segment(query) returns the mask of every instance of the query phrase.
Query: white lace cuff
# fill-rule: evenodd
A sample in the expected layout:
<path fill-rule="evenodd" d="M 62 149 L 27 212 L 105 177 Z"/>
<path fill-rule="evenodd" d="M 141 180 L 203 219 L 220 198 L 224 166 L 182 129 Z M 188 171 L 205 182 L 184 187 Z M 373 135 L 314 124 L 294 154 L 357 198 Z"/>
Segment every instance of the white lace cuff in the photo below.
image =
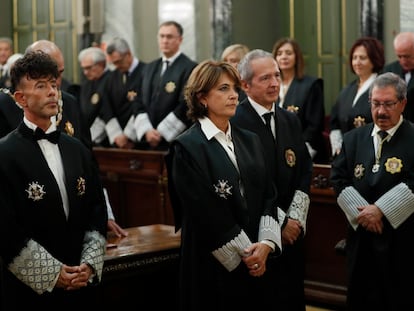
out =
<path fill-rule="evenodd" d="M 90 265 L 94 270 L 97 276 L 99 281 L 101 280 L 103 267 L 104 263 L 104 257 L 106 246 L 106 241 L 105 237 L 101 235 L 98 231 L 86 232 L 84 239 L 83 248 L 81 259 L 81 263 L 86 263 Z"/>
<path fill-rule="evenodd" d="M 306 226 L 307 218 L 310 202 L 309 195 L 304 192 L 296 189 L 293 199 L 287 212 L 288 216 L 292 219 L 298 220 L 302 227 L 304 233 L 306 233 Z"/>
<path fill-rule="evenodd" d="M 244 256 L 244 249 L 248 247 L 252 244 L 248 237 L 246 233 L 242 230 L 235 238 L 224 245 L 218 249 L 214 250 L 212 253 L 215 258 L 229 271 L 233 270 L 239 265 L 241 261 L 241 257 Z"/>
<path fill-rule="evenodd" d="M 9 271 L 17 277 L 18 279 L 31 288 L 39 295 L 47 291 L 52 291 L 57 281 L 62 265 L 62 263 L 55 258 L 40 244 L 33 240 L 29 240 L 26 246 L 20 253 L 8 266 Z"/>
<path fill-rule="evenodd" d="M 157 129 L 167 142 L 170 142 L 182 132 L 186 127 L 186 126 L 181 120 L 177 118 L 173 112 L 171 112 L 158 124 Z"/>

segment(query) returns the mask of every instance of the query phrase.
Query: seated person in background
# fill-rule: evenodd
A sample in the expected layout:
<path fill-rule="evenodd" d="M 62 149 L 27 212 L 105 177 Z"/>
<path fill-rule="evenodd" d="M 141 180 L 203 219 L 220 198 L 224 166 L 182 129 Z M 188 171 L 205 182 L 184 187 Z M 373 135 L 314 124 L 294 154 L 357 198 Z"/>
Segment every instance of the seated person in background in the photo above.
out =
<path fill-rule="evenodd" d="M 325 115 L 323 85 L 323 80 L 320 78 L 306 75 L 304 71 L 305 65 L 302 51 L 297 41 L 291 38 L 281 38 L 274 44 L 272 53 L 279 65 L 282 78 L 277 105 L 290 111 L 297 114 L 300 120 L 302 128 L 302 132 L 309 152 L 314 163 L 329 163 L 328 151 L 324 140 L 323 133 L 325 126 Z"/>
<path fill-rule="evenodd" d="M 356 40 L 350 49 L 349 58 L 349 65 L 352 72 L 358 77 L 342 89 L 336 100 L 335 104 L 332 108 L 330 116 L 330 140 L 332 157 L 335 157 L 340 151 L 344 134 L 352 129 L 372 122 L 372 116 L 369 104 L 369 88 L 383 67 L 385 62 L 383 45 L 378 39 L 371 37 L 363 37 Z"/>

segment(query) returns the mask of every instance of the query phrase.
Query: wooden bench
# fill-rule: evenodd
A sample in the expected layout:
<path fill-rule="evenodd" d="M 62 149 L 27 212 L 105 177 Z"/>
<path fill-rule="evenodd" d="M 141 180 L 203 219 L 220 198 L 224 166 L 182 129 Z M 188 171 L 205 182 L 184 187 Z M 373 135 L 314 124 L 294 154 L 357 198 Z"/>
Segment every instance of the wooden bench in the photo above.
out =
<path fill-rule="evenodd" d="M 106 252 L 100 291 L 102 307 L 117 310 L 128 309 L 131 305 L 142 306 L 149 306 L 155 310 L 178 310 L 177 301 L 180 234 L 174 232 L 174 227 L 161 224 L 127 228 L 128 236 L 123 238 L 118 238 L 110 234 L 108 238 L 108 247 Z"/>
<path fill-rule="evenodd" d="M 133 227 L 158 223 L 173 225 L 174 221 L 171 206 L 169 202 L 167 184 L 166 170 L 164 162 L 165 152 L 130 150 L 126 150 L 111 148 L 94 148 L 94 153 L 98 162 L 104 187 L 108 190 L 109 199 L 117 222 L 124 227 Z"/>

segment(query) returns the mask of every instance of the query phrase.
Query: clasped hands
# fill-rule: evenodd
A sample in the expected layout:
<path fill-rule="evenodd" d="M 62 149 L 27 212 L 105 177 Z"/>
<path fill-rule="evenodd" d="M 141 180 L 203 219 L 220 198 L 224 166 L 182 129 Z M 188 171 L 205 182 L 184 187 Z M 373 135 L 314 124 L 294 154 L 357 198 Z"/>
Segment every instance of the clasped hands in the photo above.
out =
<path fill-rule="evenodd" d="M 87 286 L 90 278 L 93 274 L 93 269 L 88 265 L 84 263 L 78 266 L 70 266 L 63 264 L 55 287 L 66 289 L 64 290 L 74 290 L 82 288 Z"/>
<path fill-rule="evenodd" d="M 383 223 L 382 221 L 383 213 L 376 205 L 372 204 L 370 205 L 358 207 L 358 209 L 360 212 L 356 219 L 357 219 L 358 224 L 368 231 L 379 234 L 381 234 L 383 229 Z"/>
<path fill-rule="evenodd" d="M 245 256 L 242 256 L 242 260 L 249 270 L 249 274 L 252 276 L 259 277 L 265 273 L 266 269 L 266 262 L 268 255 L 271 251 L 271 248 L 267 245 L 263 243 L 258 242 L 253 244 L 244 250 Z"/>

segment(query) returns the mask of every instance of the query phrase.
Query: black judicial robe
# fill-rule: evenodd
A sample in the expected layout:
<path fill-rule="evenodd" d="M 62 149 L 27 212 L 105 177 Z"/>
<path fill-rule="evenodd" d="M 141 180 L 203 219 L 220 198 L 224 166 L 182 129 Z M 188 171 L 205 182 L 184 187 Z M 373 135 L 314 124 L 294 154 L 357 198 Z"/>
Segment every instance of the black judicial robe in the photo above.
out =
<path fill-rule="evenodd" d="M 101 115 L 101 110 L 105 97 L 106 82 L 110 74 L 110 71 L 105 71 L 102 75 L 99 80 L 88 80 L 84 81 L 81 85 L 80 94 L 80 102 L 81 110 L 87 125 L 89 129 L 97 117 L 100 117 L 103 121 L 103 117 Z"/>
<path fill-rule="evenodd" d="M 317 152 L 313 162 L 318 163 L 326 163 L 328 160 L 328 155 L 323 136 L 325 121 L 324 122 L 325 115 L 323 85 L 323 79 L 305 75 L 302 79 L 294 78 L 291 83 L 284 99 L 283 108 L 293 111 L 297 114 L 300 120 L 302 128 L 304 140 L 309 143 Z"/>
<path fill-rule="evenodd" d="M 79 101 L 83 118 L 86 122 L 86 126 L 90 129 L 96 118 L 99 117 L 102 121 L 110 119 L 113 114 L 111 107 L 108 103 L 105 103 L 108 99 L 106 95 L 106 91 L 108 86 L 107 81 L 111 73 L 109 71 L 105 71 L 101 77 L 97 80 L 85 80 L 81 85 L 79 95 Z M 105 147 L 109 147 L 109 142 L 107 137 L 98 145 Z"/>
<path fill-rule="evenodd" d="M 181 231 L 180 294 L 181 310 L 246 310 L 250 305 L 274 307 L 276 302 L 270 296 L 277 280 L 269 278 L 270 274 L 266 272 L 262 277 L 256 278 L 249 275 L 246 266 L 242 262 L 233 272 L 228 272 L 211 253 L 236 237 L 243 228 L 252 242 L 257 242 L 260 217 L 267 214 L 277 220 L 276 201 L 276 193 L 267 170 L 262 146 L 259 139 L 254 133 L 232 126 L 232 138 L 240 172 L 240 176 L 224 149 L 216 139 L 207 140 L 201 128 L 198 121 L 173 142 L 166 160 L 168 166 L 169 186 L 176 224 Z M 231 194 L 224 198 L 218 196 L 213 187 L 221 180 L 231 187 Z M 244 184 L 244 199 L 240 193 L 240 181 Z"/>
<path fill-rule="evenodd" d="M 112 71 L 107 79 L 107 86 L 105 95 L 106 99 L 101 112 L 104 122 L 106 123 L 112 119 L 116 118 L 122 130 L 124 129 L 136 109 L 135 106 L 139 103 L 141 95 L 141 90 L 144 68 L 148 65 L 140 60 L 137 66 L 128 76 L 124 84 L 124 73 L 118 70 Z"/>
<path fill-rule="evenodd" d="M 5 268 L 25 248 L 29 239 L 36 241 L 41 245 L 54 257 L 65 264 L 79 265 L 85 232 L 98 231 L 102 237 L 106 237 L 107 220 L 106 207 L 102 197 L 99 176 L 93 161 L 91 152 L 78 140 L 62 133 L 58 145 L 61 152 L 65 176 L 66 187 L 69 203 L 69 219 L 65 216 L 59 188 L 51 170 L 50 170 L 38 144 L 32 137 L 33 132 L 22 122 L 18 128 L 0 140 L 0 209 L 0 252 Z M 38 294 L 20 281 L 6 269 L 4 276 L 6 304 L 12 310 L 28 309 L 45 310 L 69 309 L 78 306 L 88 305 L 95 300 L 88 289 L 76 291 L 66 291 L 59 289 L 55 289 L 50 293 Z M 44 194 L 38 196 L 30 186 L 36 183 L 43 188 Z M 79 181 L 84 178 L 84 189 Z"/>
<path fill-rule="evenodd" d="M 372 122 L 372 118 L 371 109 L 369 101 L 369 90 L 366 90 L 358 99 L 353 107 L 353 102 L 358 90 L 358 81 L 354 80 L 344 88 L 340 92 L 336 100 L 335 104 L 332 108 L 330 118 L 330 130 L 339 129 L 343 134 L 356 127 L 367 124 Z"/>
<path fill-rule="evenodd" d="M 276 141 L 247 98 L 238 105 L 235 116 L 231 119 L 232 123 L 240 127 L 255 132 L 260 138 L 265 150 L 267 163 L 278 192 L 277 205 L 285 212 L 287 212 L 297 189 L 309 195 L 312 173 L 312 161 L 303 139 L 300 122 L 295 114 L 279 107 L 275 107 Z M 305 304 L 304 295 L 304 239 L 300 239 L 293 245 L 284 245 L 282 254 L 275 262 L 278 268 L 274 276 L 275 282 L 281 285 L 278 291 L 277 305 L 280 310 L 302 310 Z M 293 163 L 289 157 L 290 151 L 294 151 L 295 159 Z"/>
<path fill-rule="evenodd" d="M 10 95 L 0 91 L 0 138 L 6 135 L 16 128 L 20 123 L 23 119 L 23 111 L 18 104 L 17 105 Z"/>
<path fill-rule="evenodd" d="M 356 231 L 350 225 L 347 237 L 347 250 L 348 296 L 349 310 L 414 310 L 414 301 L 412 297 L 412 286 L 407 286 L 414 277 L 414 253 L 411 248 L 414 231 L 414 215 L 412 214 L 398 228 L 394 229 L 384 216 L 382 219 L 384 226 L 382 235 L 371 233 L 359 226 Z M 380 163 L 380 170 L 376 173 L 372 173 L 372 168 L 375 162 L 375 158 L 372 134 L 373 123 L 350 131 L 344 135 L 343 147 L 340 154 L 333 160 L 330 179 L 338 196 L 347 186 L 353 186 L 368 203 L 372 204 L 385 193 L 398 184 L 404 183 L 414 192 L 414 149 L 409 147 L 414 140 L 414 126 L 405 119 L 390 141 L 383 145 Z M 394 157 L 402 161 L 401 171 L 393 173 L 387 172 L 385 168 L 386 161 Z M 395 200 L 401 201 L 404 199 L 396 196 Z M 357 167 L 365 169 L 357 171 Z M 367 303 L 367 299 L 372 301 Z"/>
<path fill-rule="evenodd" d="M 192 71 L 197 64 L 184 54 L 182 53 L 177 58 L 168 68 L 161 78 L 160 75 L 162 64 L 162 58 L 153 61 L 147 65 L 144 74 L 144 79 L 142 85 L 142 101 L 135 112 L 135 115 L 142 113 L 147 113 L 153 127 L 157 128 L 158 124 L 171 112 L 181 121 L 188 126 L 191 124 L 186 115 L 187 107 L 183 94 L 185 85 Z M 145 140 L 145 136 L 141 139 Z"/>

